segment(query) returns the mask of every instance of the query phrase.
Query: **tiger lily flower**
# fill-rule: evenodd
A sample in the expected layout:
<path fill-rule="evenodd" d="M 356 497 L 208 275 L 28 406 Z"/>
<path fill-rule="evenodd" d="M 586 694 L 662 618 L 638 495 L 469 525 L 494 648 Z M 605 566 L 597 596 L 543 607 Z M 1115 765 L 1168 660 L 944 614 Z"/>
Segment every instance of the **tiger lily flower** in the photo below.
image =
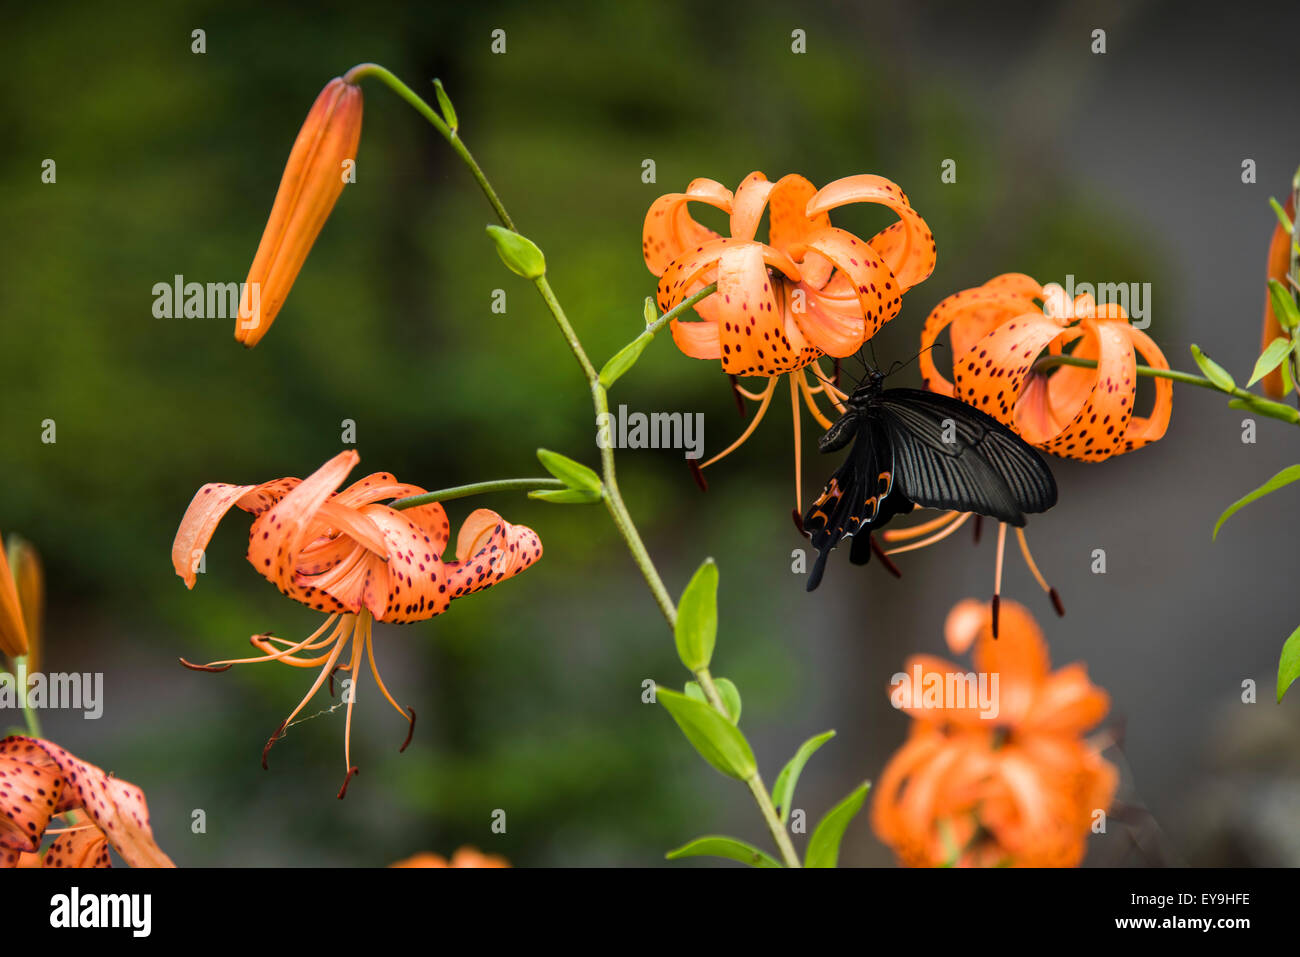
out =
<path fill-rule="evenodd" d="M 684 192 L 662 195 L 648 208 L 643 231 L 643 255 L 649 271 L 659 278 L 656 303 L 663 313 L 716 281 L 717 291 L 694 306 L 700 321 L 673 320 L 669 327 L 679 350 L 696 359 L 720 360 L 723 372 L 731 376 L 737 395 L 760 403 L 754 418 L 733 444 L 698 467 L 704 469 L 732 452 L 747 440 L 766 413 L 780 377 L 788 373 L 795 432 L 796 512 L 801 512 L 799 409 L 801 398 L 817 421 L 828 429 L 831 422 L 817 407 L 815 396 L 821 392 L 842 413 L 845 395 L 819 365 L 820 358 L 851 356 L 900 310 L 903 293 L 930 276 L 935 264 L 935 242 L 928 227 L 896 184 L 877 175 L 853 175 L 818 188 L 800 174 L 789 174 L 774 183 L 754 171 L 732 192 L 713 179 L 695 179 Z M 852 203 L 881 204 L 896 214 L 899 220 L 866 241 L 831 224 L 830 211 Z M 730 236 L 723 237 L 695 221 L 688 208 L 695 201 L 728 213 Z M 769 380 L 761 392 L 740 388 L 736 377 L 756 377 Z M 769 214 L 768 242 L 754 238 L 765 209 Z M 816 385 L 804 375 L 810 366 Z"/>
<path fill-rule="evenodd" d="M 1133 327 L 1120 305 L 1097 305 L 1091 296 L 1080 295 L 1070 302 L 1058 284 L 1041 285 L 1028 275 L 1009 273 L 945 298 L 929 315 L 922 330 L 920 364 L 924 388 L 962 400 L 994 417 L 1042 450 L 1082 461 L 1098 461 L 1133 450 L 1161 438 L 1168 427 L 1172 404 L 1172 381 L 1162 378 L 1154 379 L 1155 399 L 1150 416 L 1134 416 L 1138 353 L 1154 368 L 1170 368 L 1158 346 L 1142 331 Z M 970 518 L 969 514 L 953 512 L 912 528 L 886 530 L 882 535 L 887 543 L 913 542 L 887 549 L 886 556 L 925 547 L 948 537 Z M 1041 355 L 1061 355 L 1073 343 L 1072 357 L 1097 360 L 1097 368 L 1064 366 L 1048 376 L 1034 370 Z M 1026 564 L 1059 615 L 1065 613 L 1061 600 L 1034 562 L 1023 528 L 1015 531 Z M 954 380 L 950 381 L 938 370 L 932 349 L 945 328 L 949 332 Z M 996 632 L 1007 526 L 1000 525 L 995 565 L 993 627 Z"/>
<path fill-rule="evenodd" d="M 1270 243 L 1267 266 L 1267 278 L 1285 282 L 1290 269 L 1292 237 L 1279 221 L 1275 227 Z M 1266 293 L 1261 346 L 1261 352 L 1283 333 L 1281 326 L 1274 312 L 1271 295 Z M 1274 399 L 1282 399 L 1285 393 L 1283 373 L 1280 366 L 1261 379 L 1261 385 L 1265 394 Z M 1295 222 L 1295 193 L 1288 193 L 1285 205 L 1286 214 Z"/>
<path fill-rule="evenodd" d="M 398 482 L 390 473 L 374 473 L 339 491 L 339 487 L 360 459 L 351 449 L 332 458 L 306 479 L 284 478 L 256 485 L 209 484 L 199 489 L 180 524 L 172 549 L 173 568 L 190 589 L 195 585 L 197 563 L 222 517 L 234 506 L 254 515 L 247 558 L 254 568 L 290 598 L 329 615 L 318 630 L 297 643 L 267 635 L 254 635 L 250 641 L 263 655 L 197 665 L 181 660 L 195 670 L 223 671 L 237 664 L 279 661 L 292 667 L 321 669 L 309 692 L 270 738 L 263 752 L 263 767 L 270 747 L 336 670 L 352 675 L 345 728 L 345 761 L 348 773 L 338 797 L 342 798 L 356 769 L 350 759 L 350 730 L 357 681 L 364 655 L 381 693 L 409 723 L 404 751 L 414 730 L 415 712 L 400 706 L 386 688 L 375 663 L 372 636 L 373 621 L 405 623 L 429 619 L 446 611 L 451 601 L 511 578 L 541 558 L 542 545 L 535 531 L 511 524 L 487 508 L 473 511 L 460 528 L 453 558 L 443 558 L 451 530 L 444 508 L 436 502 L 399 511 L 381 502 L 425 493 L 421 487 Z"/>
<path fill-rule="evenodd" d="M 950 649 L 960 653 L 973 645 L 976 672 L 998 677 L 998 712 L 991 718 L 966 701 L 920 702 L 896 683 L 890 697 L 915 720 L 908 740 L 887 765 L 873 794 L 872 825 L 878 836 L 909 866 L 1075 866 L 1082 861 L 1094 814 L 1108 811 L 1118 783 L 1118 771 L 1100 756 L 1105 742 L 1085 740 L 1084 733 L 1102 720 L 1109 709 L 1109 696 L 1090 682 L 1084 666 L 1077 664 L 1051 672 L 1046 642 L 1031 615 L 1019 604 L 1007 603 L 1002 637 L 993 639 L 991 605 L 970 599 L 955 606 L 945 626 Z M 965 673 L 965 668 L 932 656 L 915 656 L 907 662 L 903 677 Z"/>
<path fill-rule="evenodd" d="M 481 853 L 477 848 L 470 846 L 463 846 L 454 853 L 450 862 L 440 855 L 424 852 L 391 864 L 389 868 L 510 868 L 509 862 L 502 856 Z"/>
<path fill-rule="evenodd" d="M 1004 274 L 979 287 L 950 295 L 931 312 L 922 331 L 921 371 L 926 389 L 961 399 L 1017 431 L 1029 443 L 1047 452 L 1084 461 L 1098 461 L 1140 448 L 1164 436 L 1172 407 L 1172 381 L 1155 378 L 1155 401 L 1149 417 L 1134 416 L 1137 353 L 1153 368 L 1170 368 L 1160 349 L 1143 331 L 1133 327 L 1118 304 L 1098 304 L 1087 294 L 1069 301 L 1058 284 L 1041 285 L 1023 274 Z M 1033 368 L 1042 353 L 1060 354 L 1072 343 L 1074 358 L 1097 360 L 1097 368 L 1062 367 L 1048 377 Z M 953 382 L 939 373 L 932 352 L 938 336 L 946 328 L 951 331 Z"/>
<path fill-rule="evenodd" d="M 361 132 L 363 101 L 360 86 L 341 78 L 332 79 L 318 96 L 293 145 L 272 208 L 271 213 L 242 291 L 235 339 L 251 349 L 265 335 L 280 310 L 314 242 L 349 179 L 348 163 L 354 163 Z"/>
<path fill-rule="evenodd" d="M 130 867 L 175 867 L 169 857 L 157 846 L 150 828 L 149 813 L 142 789 L 81 760 L 50 741 L 26 736 L 11 736 L 0 740 L 0 806 L 7 810 L 0 818 L 0 867 L 31 866 L 56 867 L 111 867 L 108 850 L 111 846 Z M 76 815 L 76 822 L 61 828 L 49 827 L 56 817 Z M 44 836 L 55 836 L 43 855 L 38 853 Z"/>

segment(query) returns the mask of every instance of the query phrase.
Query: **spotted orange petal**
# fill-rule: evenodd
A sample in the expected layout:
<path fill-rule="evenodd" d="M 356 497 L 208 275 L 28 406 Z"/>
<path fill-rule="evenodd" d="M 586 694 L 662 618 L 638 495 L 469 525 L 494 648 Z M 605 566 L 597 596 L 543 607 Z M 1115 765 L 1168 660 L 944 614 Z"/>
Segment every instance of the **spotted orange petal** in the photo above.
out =
<path fill-rule="evenodd" d="M 516 575 L 542 557 L 542 545 L 538 536 L 530 527 L 508 523 L 496 513 L 487 509 L 477 509 L 468 516 L 457 535 L 456 561 L 446 563 L 450 596 L 456 598 L 487 588 Z"/>
<path fill-rule="evenodd" d="M 714 180 L 700 178 L 693 181 L 684 193 L 670 193 L 656 199 L 647 212 L 643 229 L 643 253 L 646 264 L 653 275 L 661 276 L 667 267 L 685 251 L 717 237 L 715 232 L 697 223 L 690 215 L 688 207 L 689 202 L 703 202 L 729 214 L 732 210 L 733 196 L 730 190 Z"/>
<path fill-rule="evenodd" d="M 107 837 L 96 827 L 86 827 L 81 829 L 57 836 L 46 851 L 41 865 L 46 868 L 111 868 Z"/>
<path fill-rule="evenodd" d="M 954 396 L 990 415 L 1009 427 L 1014 425 L 1014 408 L 1024 389 L 1033 365 L 1040 353 L 1062 333 L 1064 319 L 1050 318 L 1036 311 L 1004 323 L 978 341 L 963 354 L 954 354 Z"/>
<path fill-rule="evenodd" d="M 210 483 L 201 487 L 187 508 L 174 539 L 171 554 L 174 570 L 185 582 L 188 588 L 193 588 L 197 579 L 197 563 L 221 520 L 231 507 L 237 506 L 254 514 L 258 514 L 271 506 L 296 486 L 299 480 L 295 478 L 286 478 L 256 485 L 235 485 L 223 483 Z"/>
<path fill-rule="evenodd" d="M 805 215 L 813 217 L 843 205 L 863 202 L 884 205 L 900 217 L 899 222 L 888 227 L 869 242 L 884 260 L 899 284 L 899 295 L 929 277 L 936 263 L 936 245 L 929 227 L 911 206 L 906 196 L 896 184 L 886 178 L 871 174 L 858 174 L 834 181 L 821 188 L 808 204 Z"/>

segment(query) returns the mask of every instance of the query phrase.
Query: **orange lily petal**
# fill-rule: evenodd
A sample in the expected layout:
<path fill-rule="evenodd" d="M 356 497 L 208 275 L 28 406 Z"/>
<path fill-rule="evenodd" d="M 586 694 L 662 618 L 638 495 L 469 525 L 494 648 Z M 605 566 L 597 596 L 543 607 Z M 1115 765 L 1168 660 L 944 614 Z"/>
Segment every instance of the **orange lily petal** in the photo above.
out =
<path fill-rule="evenodd" d="M 745 178 L 738 187 L 735 194 L 730 221 L 730 238 L 745 241 L 753 240 L 774 184 L 768 181 L 762 172 L 755 171 Z"/>
<path fill-rule="evenodd" d="M 932 234 L 924 220 L 912 209 L 906 196 L 896 184 L 886 178 L 871 174 L 859 174 L 837 180 L 824 186 L 808 203 L 806 215 L 813 217 L 842 205 L 863 202 L 885 205 L 900 217 L 900 221 L 877 234 L 869 243 L 884 260 L 899 284 L 899 295 L 928 278 L 936 264 L 936 245 Z"/>
<path fill-rule="evenodd" d="M 643 225 L 643 255 L 650 272 L 656 276 L 661 276 L 667 267 L 687 249 L 701 245 L 718 237 L 715 232 L 695 222 L 689 213 L 688 204 L 693 201 L 705 203 L 730 214 L 732 210 L 733 196 L 730 190 L 713 180 L 700 178 L 693 181 L 684 193 L 671 193 L 657 198 L 648 211 Z"/>
<path fill-rule="evenodd" d="M 1132 416 L 1125 433 L 1124 451 L 1132 451 L 1163 437 L 1169 425 L 1172 409 L 1173 383 L 1168 378 L 1155 377 L 1154 382 L 1155 396 L 1151 414 L 1146 417 Z M 1128 333 L 1135 349 L 1148 367 L 1169 370 L 1169 364 L 1163 353 L 1151 338 L 1143 331 L 1130 326 Z"/>
<path fill-rule="evenodd" d="M 298 483 L 298 479 L 280 479 L 258 485 L 241 486 L 224 483 L 210 483 L 200 488 L 187 508 L 174 539 L 171 555 L 175 572 L 185 581 L 187 588 L 193 589 L 197 579 L 196 559 L 205 549 L 221 520 L 230 508 L 237 505 L 246 511 L 258 514 L 268 508 L 290 491 Z"/>
<path fill-rule="evenodd" d="M 1061 321 L 1036 312 L 1020 316 L 1003 324 L 977 342 L 963 354 L 954 354 L 954 396 L 987 413 L 1009 427 L 1014 425 L 1014 408 L 1023 391 L 1032 366 L 1040 353 L 1063 331 Z"/>
<path fill-rule="evenodd" d="M 58 835 L 47 850 L 43 858 L 42 866 L 46 868 L 111 868 L 107 837 L 96 827 L 86 827 L 69 833 Z"/>
<path fill-rule="evenodd" d="M 851 323 L 859 328 L 856 342 L 845 352 L 843 343 L 834 339 L 817 339 L 826 330 L 811 323 L 802 329 L 809 340 L 828 354 L 841 357 L 852 354 L 884 324 L 896 315 L 901 307 L 901 292 L 890 269 L 872 247 L 845 230 L 834 227 L 826 227 L 793 246 L 791 252 L 800 254 L 807 249 L 814 250 L 831 262 L 849 279 L 861 309 L 861 315 Z M 805 317 L 795 313 L 796 322 Z"/>
<path fill-rule="evenodd" d="M 1047 389 L 1054 417 L 1069 421 L 1063 430 L 1041 442 L 1041 448 L 1053 453 L 1086 461 L 1100 461 L 1118 452 L 1124 443 L 1136 391 L 1136 360 L 1127 319 L 1083 319 L 1080 324 L 1083 336 L 1071 355 L 1081 358 L 1097 359 L 1096 370 L 1066 366 L 1051 377 Z M 1091 380 L 1091 385 L 1076 412 L 1071 407 L 1076 395 L 1061 402 L 1057 396 L 1065 396 L 1081 381 Z"/>
<path fill-rule="evenodd" d="M 806 212 L 809 203 L 817 192 L 816 186 L 800 174 L 788 174 L 777 181 L 769 198 L 769 242 L 773 247 L 788 254 L 790 248 L 813 233 L 830 225 L 830 217 L 826 212 L 810 217 Z M 807 258 L 799 265 L 805 281 L 813 288 L 822 288 L 834 270 L 830 263 L 818 257 L 816 261 Z"/>
<path fill-rule="evenodd" d="M 39 842 L 40 818 L 48 824 L 49 815 L 74 808 L 84 811 L 130 867 L 170 867 L 174 865 L 155 843 L 149 824 L 147 804 L 140 788 L 106 774 L 102 769 L 82 761 L 52 742 L 23 736 L 12 736 L 0 741 L 0 760 L 10 759 L 12 772 L 0 781 L 0 792 L 15 785 L 35 800 L 22 802 L 27 819 L 18 827 Z M 13 847 L 4 837 L 13 835 L 11 830 L 8 835 L 0 831 L 0 843 Z M 31 811 L 39 803 L 45 810 Z M 37 849 L 29 842 L 25 850 Z"/>
<path fill-rule="evenodd" d="M 510 578 L 527 568 L 542 557 L 542 544 L 536 533 L 526 526 L 510 524 L 490 509 L 477 509 L 468 516 L 457 537 L 456 561 L 445 563 L 449 574 L 448 587 L 451 598 L 459 598 Z"/>

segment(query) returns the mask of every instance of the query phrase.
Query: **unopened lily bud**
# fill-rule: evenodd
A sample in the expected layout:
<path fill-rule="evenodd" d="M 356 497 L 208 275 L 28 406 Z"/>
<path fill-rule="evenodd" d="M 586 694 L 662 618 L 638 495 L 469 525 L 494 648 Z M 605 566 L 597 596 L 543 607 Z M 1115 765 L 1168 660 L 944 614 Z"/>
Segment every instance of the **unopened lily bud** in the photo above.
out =
<path fill-rule="evenodd" d="M 268 330 L 284 302 L 314 242 L 347 182 L 353 179 L 362 121 L 363 101 L 360 87 L 336 77 L 321 91 L 293 145 L 268 221 L 241 295 L 235 338 L 249 348 L 257 344 Z"/>

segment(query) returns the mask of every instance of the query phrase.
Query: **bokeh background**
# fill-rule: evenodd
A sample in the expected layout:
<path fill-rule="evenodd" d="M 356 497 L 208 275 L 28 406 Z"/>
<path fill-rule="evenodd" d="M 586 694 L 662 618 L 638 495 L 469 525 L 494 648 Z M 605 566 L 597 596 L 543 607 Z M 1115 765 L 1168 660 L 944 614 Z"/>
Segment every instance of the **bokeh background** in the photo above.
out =
<path fill-rule="evenodd" d="M 405 726 L 363 681 L 353 748 L 362 773 L 340 803 L 342 712 L 296 725 L 260 769 L 260 747 L 310 683 L 307 672 L 265 666 L 198 675 L 175 663 L 243 654 L 250 633 L 305 634 L 317 619 L 250 572 L 242 556 L 248 519 L 236 511 L 219 530 L 193 593 L 172 574 L 168 548 L 181 514 L 200 484 L 306 474 L 339 449 L 342 419 L 355 419 L 362 466 L 430 487 L 539 472 L 532 452 L 543 445 L 594 463 L 594 422 L 577 369 L 529 286 L 504 270 L 482 232 L 491 212 L 441 138 L 383 86 L 369 84 L 357 179 L 334 212 L 273 330 L 251 353 L 235 345 L 229 320 L 154 318 L 155 282 L 243 280 L 295 133 L 321 85 L 359 61 L 379 60 L 431 98 L 433 76 L 443 78 L 473 147 L 522 229 L 546 250 L 555 287 L 594 357 L 604 358 L 637 333 L 653 280 L 640 260 L 640 224 L 650 201 L 703 175 L 734 185 L 751 170 L 802 172 L 817 183 L 868 170 L 898 180 L 938 237 L 939 267 L 875 342 L 882 361 L 911 357 L 924 315 L 944 296 L 1003 272 L 1153 285 L 1152 333 L 1178 368 L 1195 341 L 1244 380 L 1257 353 L 1271 195 L 1282 195 L 1300 157 L 1293 61 L 1300 14 L 1294 3 L 1202 16 L 1177 3 L 849 4 L 315 4 L 310 11 L 249 4 L 37 4 L 6 12 L 0 163 L 5 227 L 0 269 L 0 528 L 35 541 L 48 567 L 47 670 L 105 673 L 105 717 L 46 713 L 46 736 L 146 789 L 159 842 L 182 865 L 382 865 L 415 852 L 474 844 L 524 865 L 656 865 L 667 848 L 708 831 L 765 841 L 748 793 L 702 764 L 663 713 L 640 702 L 643 680 L 684 681 L 663 623 L 601 509 L 551 506 L 508 495 L 450 504 L 453 523 L 481 503 L 540 530 L 547 554 L 535 569 L 424 624 L 378 628 L 378 659 L 392 690 L 421 715 L 413 747 L 397 755 Z M 1210 544 L 1210 528 L 1222 507 L 1299 457 L 1295 430 L 1261 419 L 1256 444 L 1242 444 L 1241 414 L 1207 391 L 1179 389 L 1170 434 L 1154 447 L 1095 467 L 1059 461 L 1060 506 L 1029 525 L 1038 559 L 1070 609 L 1059 621 L 1016 558 L 1005 587 L 1042 617 L 1057 664 L 1081 659 L 1111 696 L 1127 820 L 1092 842 L 1093 864 L 1300 864 L 1300 695 L 1272 703 L 1278 649 L 1296 624 L 1292 491 L 1246 509 Z M 907 727 L 887 703 L 886 683 L 911 651 L 942 652 L 942 619 L 957 599 L 990 592 L 993 543 L 962 536 L 904 559 L 902 581 L 836 557 L 815 596 L 791 570 L 790 427 L 781 401 L 753 440 L 696 489 L 677 451 L 622 452 L 623 491 L 673 591 L 708 554 L 722 567 L 722 628 L 714 669 L 742 688 L 745 724 L 769 780 L 802 739 L 831 726 L 840 733 L 805 770 L 797 802 L 813 819 L 862 779 L 876 776 Z M 613 394 L 633 410 L 705 412 L 707 447 L 717 450 L 743 426 L 717 365 L 683 358 L 663 336 Z M 889 863 L 862 815 L 845 838 L 844 864 Z M 830 470 L 805 433 L 805 482 L 815 487 Z M 851 209 L 836 222 L 868 234 L 888 218 Z M 1108 574 L 1090 573 L 1093 548 L 1106 549 Z M 1105 56 L 1089 52 L 1095 28 L 1108 31 Z M 57 183 L 40 182 L 43 159 L 57 160 Z M 806 30 L 807 53 L 791 53 L 791 30 Z M 489 52 L 494 28 L 506 30 L 507 53 Z M 206 30 L 206 54 L 191 53 L 191 30 Z M 957 183 L 939 180 L 945 158 L 957 160 Z M 1258 183 L 1242 184 L 1242 160 L 1257 163 Z M 494 809 L 507 811 L 507 833 L 489 830 Z M 40 442 L 45 418 L 57 421 L 57 443 Z M 1241 703 L 1245 680 L 1257 682 L 1259 703 Z M 506 315 L 489 310 L 496 288 L 507 293 Z M 207 833 L 191 833 L 193 810 L 206 811 Z M 657 183 L 641 182 L 645 158 L 656 161 Z"/>

